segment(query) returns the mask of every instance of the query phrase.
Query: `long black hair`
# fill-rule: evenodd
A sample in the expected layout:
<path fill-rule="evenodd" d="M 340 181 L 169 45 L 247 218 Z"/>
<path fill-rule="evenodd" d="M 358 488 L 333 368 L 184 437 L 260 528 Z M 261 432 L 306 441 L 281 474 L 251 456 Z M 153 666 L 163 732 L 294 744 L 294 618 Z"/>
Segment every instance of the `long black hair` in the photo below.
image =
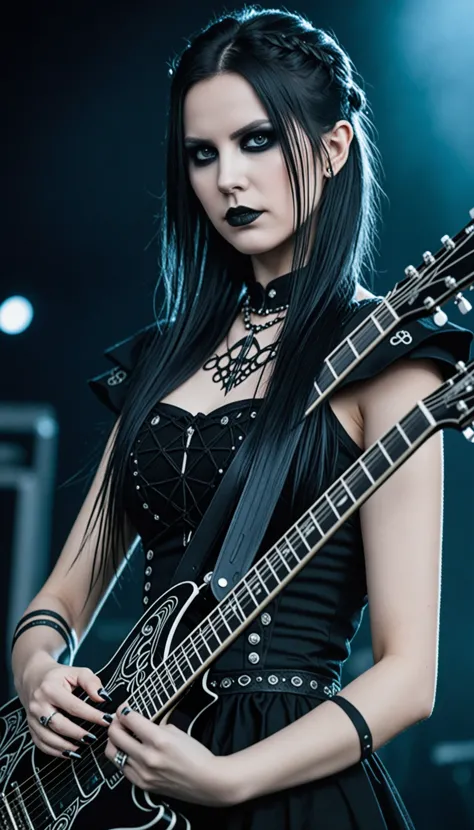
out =
<path fill-rule="evenodd" d="M 250 505 L 272 466 L 272 448 L 284 441 L 290 429 L 301 419 L 319 366 L 337 341 L 343 321 L 354 298 L 356 287 L 372 270 L 380 203 L 380 161 L 374 142 L 367 101 L 349 57 L 333 35 L 315 27 L 300 14 L 251 6 L 215 18 L 170 64 L 171 85 L 167 136 L 166 185 L 161 218 L 159 275 L 155 305 L 156 330 L 143 350 L 131 380 L 100 492 L 88 528 L 89 533 L 99 520 L 99 544 L 93 557 L 92 580 L 102 572 L 107 557 L 114 557 L 123 542 L 124 490 L 129 456 L 142 424 L 155 404 L 193 375 L 216 350 L 237 315 L 245 282 L 253 278 L 250 257 L 235 250 L 212 226 L 190 184 L 184 140 L 183 113 L 186 94 L 194 84 L 224 72 L 237 73 L 251 85 L 267 113 L 281 148 L 291 182 L 296 222 L 291 295 L 270 382 L 252 430 L 239 451 L 245 454 L 246 483 L 244 493 Z M 321 406 L 307 419 L 291 469 L 294 499 L 310 505 L 328 478 L 336 447 L 326 404 Z M 334 177 L 326 181 L 319 206 L 315 239 L 309 245 L 310 222 L 304 220 L 308 182 L 298 180 L 301 147 L 295 139 L 300 127 L 323 166 L 331 164 L 322 138 L 342 118 L 351 122 L 354 133 L 346 163 Z"/>

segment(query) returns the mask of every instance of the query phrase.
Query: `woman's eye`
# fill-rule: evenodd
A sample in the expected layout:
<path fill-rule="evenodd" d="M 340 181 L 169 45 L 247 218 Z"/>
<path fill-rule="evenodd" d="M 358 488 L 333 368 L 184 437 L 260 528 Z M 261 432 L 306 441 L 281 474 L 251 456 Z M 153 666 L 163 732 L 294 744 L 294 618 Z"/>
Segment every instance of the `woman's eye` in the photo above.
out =
<path fill-rule="evenodd" d="M 250 152 L 257 152 L 265 150 L 274 145 L 276 139 L 274 131 L 262 131 L 249 134 L 241 141 L 241 148 Z M 202 166 L 208 164 L 214 160 L 217 151 L 213 147 L 203 145 L 202 146 L 193 148 L 188 151 L 193 162 L 198 166 Z"/>
<path fill-rule="evenodd" d="M 255 133 L 249 136 L 244 145 L 250 149 L 261 149 L 265 148 L 272 143 L 273 134 L 264 132 L 258 132 L 260 133 Z M 250 141 L 254 141 L 255 143 L 254 147 L 249 146 L 248 143 Z"/>

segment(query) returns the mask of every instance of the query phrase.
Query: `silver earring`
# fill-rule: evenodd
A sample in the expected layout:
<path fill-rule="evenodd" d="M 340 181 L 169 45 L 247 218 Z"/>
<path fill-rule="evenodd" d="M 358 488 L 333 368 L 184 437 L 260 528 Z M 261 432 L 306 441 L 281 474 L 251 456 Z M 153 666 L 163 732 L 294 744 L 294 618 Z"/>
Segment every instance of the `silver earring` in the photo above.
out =
<path fill-rule="evenodd" d="M 334 177 L 333 176 L 333 172 L 331 167 L 329 165 L 326 169 L 326 171 L 330 178 Z"/>

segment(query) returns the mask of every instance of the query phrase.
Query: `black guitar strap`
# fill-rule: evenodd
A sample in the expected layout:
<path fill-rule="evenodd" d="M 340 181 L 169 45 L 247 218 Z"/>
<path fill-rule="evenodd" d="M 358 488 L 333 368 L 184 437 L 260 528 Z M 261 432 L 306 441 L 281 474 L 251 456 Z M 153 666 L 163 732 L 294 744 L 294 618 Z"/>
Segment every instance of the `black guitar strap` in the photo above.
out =
<path fill-rule="evenodd" d="M 250 566 L 263 538 L 281 493 L 281 487 L 275 486 L 275 482 L 267 482 L 259 500 L 258 509 L 249 510 L 245 496 L 245 486 L 242 469 L 244 461 L 242 454 L 237 453 L 228 468 L 211 502 L 199 524 L 173 576 L 173 583 L 195 578 L 200 570 L 204 558 L 212 549 L 218 539 L 222 536 L 224 529 L 228 527 L 213 573 L 211 585 L 214 596 L 219 600 L 223 598 L 241 578 Z M 304 424 L 304 419 L 292 431 L 283 446 L 275 447 L 272 456 L 273 467 L 283 474 L 280 480 L 284 482 L 292 461 Z M 235 510 L 235 505 L 240 495 L 242 496 Z M 235 511 L 229 528 L 229 521 Z"/>

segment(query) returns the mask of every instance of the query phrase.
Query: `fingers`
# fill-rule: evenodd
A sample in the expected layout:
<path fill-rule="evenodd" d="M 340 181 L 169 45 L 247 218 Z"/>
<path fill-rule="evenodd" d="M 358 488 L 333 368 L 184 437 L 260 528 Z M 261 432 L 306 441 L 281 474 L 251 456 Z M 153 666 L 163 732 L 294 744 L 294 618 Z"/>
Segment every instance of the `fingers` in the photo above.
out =
<path fill-rule="evenodd" d="M 28 719 L 28 725 L 33 740 L 36 746 L 45 753 L 56 757 L 61 756 L 64 751 L 72 751 L 76 753 L 79 751 L 77 743 L 74 743 L 56 734 L 50 730 L 33 721 L 32 719 Z"/>
<path fill-rule="evenodd" d="M 30 706 L 30 711 L 33 717 L 38 719 L 42 716 L 50 714 L 54 710 L 60 709 L 66 714 L 99 725 L 104 726 L 108 719 L 104 719 L 104 714 L 62 687 L 51 681 L 46 680 L 33 696 Z M 55 716 L 54 720 L 59 717 Z M 56 724 L 55 728 L 57 732 Z"/>

